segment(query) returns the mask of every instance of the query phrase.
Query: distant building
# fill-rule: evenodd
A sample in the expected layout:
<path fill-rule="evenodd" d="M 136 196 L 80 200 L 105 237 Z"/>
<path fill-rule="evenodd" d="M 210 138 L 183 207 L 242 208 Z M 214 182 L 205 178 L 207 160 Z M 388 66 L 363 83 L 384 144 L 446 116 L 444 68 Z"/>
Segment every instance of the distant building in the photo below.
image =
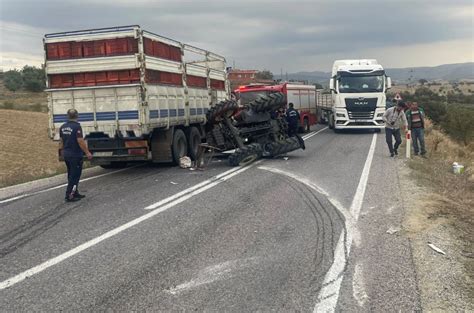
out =
<path fill-rule="evenodd" d="M 273 80 L 263 79 L 259 79 L 255 76 L 257 76 L 258 70 L 248 70 L 234 69 L 230 69 L 228 73 L 228 77 L 230 84 L 231 90 L 235 90 L 240 86 L 258 83 L 267 84 L 273 84 L 274 82 Z"/>

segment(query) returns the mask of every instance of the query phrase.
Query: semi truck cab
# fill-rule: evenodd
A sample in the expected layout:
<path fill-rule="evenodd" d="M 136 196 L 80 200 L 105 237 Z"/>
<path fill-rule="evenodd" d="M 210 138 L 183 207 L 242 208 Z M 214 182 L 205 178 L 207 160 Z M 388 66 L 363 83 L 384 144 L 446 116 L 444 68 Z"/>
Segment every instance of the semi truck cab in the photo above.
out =
<path fill-rule="evenodd" d="M 332 104 L 331 108 L 327 113 L 327 119 L 330 127 L 336 131 L 344 129 L 375 129 L 379 131 L 385 126 L 382 118 L 386 108 L 386 91 L 391 88 L 391 78 L 387 77 L 383 68 L 376 60 L 338 60 L 334 62 L 332 70 L 332 76 L 330 80 L 330 87 L 332 98 Z"/>

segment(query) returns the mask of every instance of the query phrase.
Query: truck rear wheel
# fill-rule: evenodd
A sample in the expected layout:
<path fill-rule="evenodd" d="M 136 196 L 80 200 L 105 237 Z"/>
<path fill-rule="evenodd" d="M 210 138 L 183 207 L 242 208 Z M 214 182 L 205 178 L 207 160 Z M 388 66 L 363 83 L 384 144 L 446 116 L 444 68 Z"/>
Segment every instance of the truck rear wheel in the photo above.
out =
<path fill-rule="evenodd" d="M 199 155 L 199 151 L 201 142 L 201 135 L 199 131 L 196 127 L 191 127 L 189 128 L 188 128 L 186 133 L 187 137 L 188 148 L 189 156 L 190 156 L 192 160 L 196 161 Z"/>
<path fill-rule="evenodd" d="M 179 164 L 179 159 L 187 155 L 188 151 L 188 146 L 185 134 L 184 133 L 181 129 L 175 129 L 173 136 L 172 147 L 172 151 L 173 161 L 175 164 Z"/>

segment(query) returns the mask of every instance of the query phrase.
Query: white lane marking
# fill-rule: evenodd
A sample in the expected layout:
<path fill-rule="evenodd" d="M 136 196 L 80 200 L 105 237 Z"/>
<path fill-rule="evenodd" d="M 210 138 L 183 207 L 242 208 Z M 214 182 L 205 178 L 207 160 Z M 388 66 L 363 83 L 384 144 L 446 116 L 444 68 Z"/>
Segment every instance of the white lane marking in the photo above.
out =
<path fill-rule="evenodd" d="M 314 312 L 334 312 L 336 308 L 340 291 L 341 283 L 343 278 L 345 266 L 347 264 L 354 235 L 349 230 L 346 234 L 346 241 L 344 244 L 344 233 L 341 234 L 336 247 L 334 261 L 331 267 L 325 276 L 320 294 L 318 296 L 318 303 L 315 305 Z M 374 133 L 371 144 L 355 195 L 352 202 L 350 210 L 351 215 L 355 221 L 357 221 L 363 201 L 375 149 L 376 144 L 377 134 Z"/>
<path fill-rule="evenodd" d="M 12 201 L 39 194 L 58 189 L 67 186 L 67 184 L 63 184 L 61 185 L 60 185 L 49 188 L 35 192 L 31 193 L 27 193 L 10 198 L 0 200 L 0 204 L 7 203 Z M 121 172 L 135 167 L 137 166 L 133 166 L 128 168 L 115 171 L 87 178 L 80 180 L 80 182 L 82 182 L 110 175 L 111 174 Z M 306 140 L 314 136 L 327 129 L 329 127 L 326 127 L 318 131 L 314 132 L 313 132 L 302 137 L 305 141 Z M 190 191 L 184 192 L 183 190 L 183 194 L 188 192 Z M 230 151 L 232 152 L 236 150 L 235 149 Z M 205 182 L 209 184 L 210 181 Z M 225 152 L 229 153 L 229 150 Z"/>
<path fill-rule="evenodd" d="M 238 170 L 243 167 L 239 166 L 241 167 L 236 167 L 229 170 L 218 175 L 214 176 L 209 179 L 202 182 L 186 189 L 169 197 L 159 201 L 155 203 L 144 208 L 145 210 L 149 210 L 154 209 L 167 203 L 178 198 L 195 190 L 215 181 L 220 179 L 225 176 L 230 174 Z"/>
<path fill-rule="evenodd" d="M 143 209 L 148 210 L 155 209 L 155 208 L 171 201 L 201 187 L 210 183 L 239 169 L 241 167 L 237 167 L 215 176 L 211 178 L 196 185 L 186 189 L 174 195 L 160 201 L 156 203 L 145 208 Z M 319 133 L 327 128 L 327 127 L 323 129 L 322 129 L 317 132 L 309 134 L 307 134 L 311 137 Z"/>
<path fill-rule="evenodd" d="M 136 225 L 185 201 L 196 195 L 201 193 L 245 171 L 251 167 L 261 162 L 262 161 L 258 161 L 245 167 L 240 168 L 234 172 L 198 189 L 160 207 L 158 207 L 154 210 L 135 219 L 107 232 L 72 249 L 58 256 L 48 260 L 43 263 L 14 276 L 0 283 L 0 290 L 10 287 L 59 263 L 77 254 L 98 244 L 103 241 L 116 235 Z"/>
<path fill-rule="evenodd" d="M 67 182 L 66 184 L 63 184 L 34 192 L 30 193 L 27 193 L 10 198 L 0 200 L 0 204 L 9 202 L 31 196 L 43 193 L 61 188 L 67 186 Z M 137 165 L 135 166 L 129 167 L 122 169 L 102 174 L 99 175 L 86 178 L 80 180 L 80 182 L 84 182 L 90 180 L 103 177 L 106 176 L 124 171 L 129 169 L 134 168 L 141 165 Z"/>
<path fill-rule="evenodd" d="M 249 258 L 245 259 L 240 259 L 229 261 L 208 267 L 204 269 L 197 274 L 197 277 L 191 280 L 166 291 L 174 295 L 178 294 L 184 291 L 198 287 L 202 285 L 207 284 L 220 280 L 230 278 L 233 276 L 232 273 L 234 270 L 250 266 L 250 265 L 257 264 L 259 258 Z"/>
<path fill-rule="evenodd" d="M 217 179 L 206 185 L 205 182 L 198 184 L 203 187 L 190 191 L 188 189 L 185 195 L 183 190 L 181 198 L 165 199 L 156 203 L 165 203 L 165 201 L 163 200 L 172 201 L 162 206 L 156 206 L 153 204 L 147 207 L 155 206 L 154 210 L 146 214 L 112 230 L 100 236 L 88 241 L 81 245 L 45 262 L 34 267 L 8 279 L 0 283 L 0 290 L 10 287 L 27 278 L 37 274 L 52 266 L 53 266 L 85 250 L 96 245 L 101 242 L 150 218 L 169 209 L 174 206 L 225 181 L 255 165 L 259 164 L 263 161 L 260 160 L 245 167 L 237 167 L 216 176 Z M 326 129 L 326 128 L 316 132 L 318 133 Z M 54 188 L 60 188 L 58 186 Z"/>
<path fill-rule="evenodd" d="M 368 296 L 365 287 L 364 277 L 362 267 L 363 266 L 359 263 L 355 265 L 353 277 L 352 281 L 353 295 L 354 298 L 358 303 L 360 307 L 364 307 L 365 304 L 368 299 Z"/>
<path fill-rule="evenodd" d="M 313 133 L 311 133 L 305 136 L 303 136 L 303 139 L 306 140 L 322 132 L 327 129 L 329 128 L 327 126 L 325 127 L 320 130 Z"/>

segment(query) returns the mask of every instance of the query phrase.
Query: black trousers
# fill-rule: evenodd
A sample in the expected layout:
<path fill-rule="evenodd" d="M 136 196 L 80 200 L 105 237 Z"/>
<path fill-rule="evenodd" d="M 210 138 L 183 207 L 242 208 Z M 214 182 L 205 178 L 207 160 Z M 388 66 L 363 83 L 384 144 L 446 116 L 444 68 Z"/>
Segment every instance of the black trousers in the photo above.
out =
<path fill-rule="evenodd" d="M 394 150 L 397 150 L 400 145 L 402 142 L 400 129 L 397 129 L 385 128 L 386 141 L 389 149 L 390 153 L 394 153 Z M 395 145 L 393 145 L 393 142 L 392 137 L 396 138 L 395 139 Z"/>
<path fill-rule="evenodd" d="M 83 163 L 83 159 L 78 157 L 65 157 L 64 160 L 67 167 L 68 183 L 65 197 L 70 198 L 74 197 L 74 193 L 78 193 L 78 186 L 79 182 L 82 172 Z"/>
<path fill-rule="evenodd" d="M 288 124 L 288 136 L 291 137 L 296 135 L 298 130 L 298 125 L 296 124 Z"/>

